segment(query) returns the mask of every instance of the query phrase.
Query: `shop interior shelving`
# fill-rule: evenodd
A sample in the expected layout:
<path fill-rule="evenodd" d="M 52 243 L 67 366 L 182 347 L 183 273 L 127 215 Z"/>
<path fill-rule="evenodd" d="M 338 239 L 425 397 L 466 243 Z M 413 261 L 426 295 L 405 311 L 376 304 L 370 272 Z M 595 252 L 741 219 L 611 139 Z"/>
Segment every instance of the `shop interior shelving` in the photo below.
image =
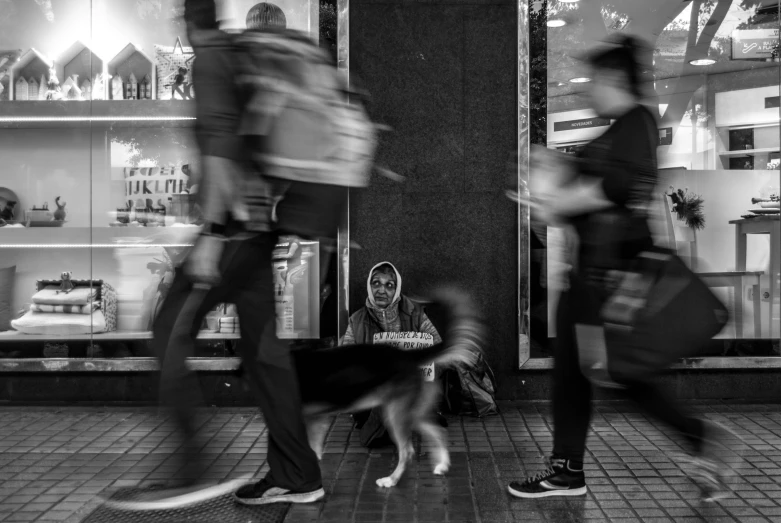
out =
<path fill-rule="evenodd" d="M 0 128 L 27 128 L 97 126 L 120 127 L 189 127 L 195 124 L 195 109 L 193 101 L 169 100 L 95 100 L 93 101 L 8 101 L 0 102 Z"/>
<path fill-rule="evenodd" d="M 9 248 L 113 248 L 154 246 L 173 247 L 184 247 L 192 245 L 195 237 L 200 229 L 195 226 L 175 227 L 70 227 L 66 225 L 62 227 L 11 227 L 0 228 L 0 249 Z"/>

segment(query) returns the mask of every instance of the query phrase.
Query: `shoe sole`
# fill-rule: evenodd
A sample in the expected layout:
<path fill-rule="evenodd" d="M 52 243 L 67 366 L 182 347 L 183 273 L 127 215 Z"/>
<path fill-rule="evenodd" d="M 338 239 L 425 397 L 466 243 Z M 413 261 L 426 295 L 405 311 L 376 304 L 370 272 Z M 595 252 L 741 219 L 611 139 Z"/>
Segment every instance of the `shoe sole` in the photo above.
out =
<path fill-rule="evenodd" d="M 579 496 L 587 494 L 587 487 L 585 486 L 574 489 L 551 490 L 538 493 L 531 493 L 518 491 L 508 486 L 508 492 L 515 497 L 527 499 L 560 496 Z"/>
<path fill-rule="evenodd" d="M 239 503 L 245 505 L 260 505 L 276 503 L 312 503 L 318 501 L 326 495 L 323 488 L 307 493 L 298 493 L 256 498 L 243 498 L 239 497 L 234 493 L 234 500 Z"/>
<path fill-rule="evenodd" d="M 106 500 L 103 505 L 114 510 L 139 512 L 142 511 L 160 511 L 184 508 L 227 495 L 235 491 L 251 482 L 251 478 L 244 478 L 230 481 L 214 485 L 210 485 L 196 491 L 174 497 L 152 501 L 122 501 Z"/>

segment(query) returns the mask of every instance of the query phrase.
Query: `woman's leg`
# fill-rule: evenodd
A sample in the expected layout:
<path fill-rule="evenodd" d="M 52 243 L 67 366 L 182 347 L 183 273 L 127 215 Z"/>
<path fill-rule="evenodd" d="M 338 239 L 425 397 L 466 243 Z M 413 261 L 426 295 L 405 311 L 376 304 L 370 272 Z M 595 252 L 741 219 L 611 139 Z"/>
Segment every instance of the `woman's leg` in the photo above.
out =
<path fill-rule="evenodd" d="M 578 308 L 586 306 L 579 298 L 579 293 L 566 292 L 561 296 L 557 312 L 557 319 L 553 400 L 554 438 L 553 457 L 575 461 L 576 465 L 583 462 L 591 412 L 591 384 L 583 375 L 580 368 L 574 326 Z"/>

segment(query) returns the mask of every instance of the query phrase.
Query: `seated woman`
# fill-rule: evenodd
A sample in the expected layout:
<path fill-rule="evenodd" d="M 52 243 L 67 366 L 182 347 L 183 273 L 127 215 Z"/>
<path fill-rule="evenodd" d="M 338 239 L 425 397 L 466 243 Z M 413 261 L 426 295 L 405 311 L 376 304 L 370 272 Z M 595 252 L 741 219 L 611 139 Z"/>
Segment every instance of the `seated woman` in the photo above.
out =
<path fill-rule="evenodd" d="M 374 343 L 380 332 L 414 332 L 431 334 L 434 344 L 442 342 L 437 330 L 424 312 L 423 307 L 401 294 L 402 277 L 396 267 L 388 262 L 381 262 L 370 269 L 367 284 L 368 297 L 365 305 L 350 317 L 347 329 L 340 344 Z M 353 414 L 357 429 L 361 430 L 361 443 L 366 446 L 376 447 L 391 443 L 383 424 L 380 410 L 375 408 L 370 411 Z M 446 420 L 439 414 L 439 422 L 446 427 Z"/>

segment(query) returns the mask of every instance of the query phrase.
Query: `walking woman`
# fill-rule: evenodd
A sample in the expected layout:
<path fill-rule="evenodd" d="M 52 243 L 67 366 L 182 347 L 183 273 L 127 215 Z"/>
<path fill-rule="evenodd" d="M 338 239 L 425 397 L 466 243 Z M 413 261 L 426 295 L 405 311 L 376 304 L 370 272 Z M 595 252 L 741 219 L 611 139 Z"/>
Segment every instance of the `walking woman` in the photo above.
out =
<path fill-rule="evenodd" d="M 553 452 L 547 470 L 523 481 L 511 482 L 508 491 L 514 496 L 524 498 L 583 495 L 587 492 L 583 463 L 590 420 L 592 385 L 580 370 L 576 325 L 602 325 L 600 310 L 610 296 L 611 276 L 626 269 L 639 253 L 653 246 L 647 210 L 655 194 L 657 178 L 657 124 L 655 115 L 641 103 L 644 68 L 642 58 L 651 54 L 637 38 L 622 35 L 588 57 L 592 78 L 589 95 L 592 107 L 599 117 L 612 119 L 613 123 L 603 134 L 589 143 L 574 161 L 554 156 L 548 150 L 534 151 L 532 159 L 537 180 L 557 180 L 554 190 L 537 202 L 539 209 L 534 215 L 548 223 L 566 223 L 575 231 L 577 248 L 571 254 L 573 267 L 569 276 L 569 289 L 561 296 L 557 310 L 553 408 L 554 430 Z M 724 464 L 718 456 L 731 435 L 726 429 L 686 415 L 655 381 L 652 376 L 621 382 L 623 393 L 648 413 L 675 428 L 691 446 L 694 462 L 690 470 L 695 471 L 709 499 L 717 497 L 724 491 Z"/>

